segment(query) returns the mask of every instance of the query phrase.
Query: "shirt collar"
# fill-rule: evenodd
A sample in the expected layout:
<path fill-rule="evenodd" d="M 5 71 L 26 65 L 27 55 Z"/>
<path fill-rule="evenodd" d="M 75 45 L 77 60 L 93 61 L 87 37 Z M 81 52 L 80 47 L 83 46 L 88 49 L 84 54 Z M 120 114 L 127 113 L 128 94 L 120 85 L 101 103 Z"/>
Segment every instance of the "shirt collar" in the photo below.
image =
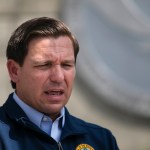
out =
<path fill-rule="evenodd" d="M 31 107 L 25 103 L 19 98 L 15 92 L 13 94 L 13 98 L 15 101 L 22 109 L 26 114 L 27 116 L 30 120 L 32 122 L 38 126 L 40 129 L 41 123 L 42 122 L 45 115 L 42 113 Z M 59 120 L 61 120 L 62 117 L 62 125 L 61 123 L 62 127 L 63 127 L 65 123 L 65 111 L 64 107 L 63 107 L 60 112 L 60 116 L 56 119 Z"/>

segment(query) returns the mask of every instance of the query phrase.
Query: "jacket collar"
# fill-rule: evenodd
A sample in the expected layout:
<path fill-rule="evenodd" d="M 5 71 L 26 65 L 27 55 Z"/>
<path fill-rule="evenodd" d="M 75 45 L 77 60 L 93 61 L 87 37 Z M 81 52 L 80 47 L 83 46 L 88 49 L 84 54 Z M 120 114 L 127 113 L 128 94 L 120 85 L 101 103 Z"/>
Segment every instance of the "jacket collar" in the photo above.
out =
<path fill-rule="evenodd" d="M 16 121 L 20 119 L 20 118 L 24 118 L 28 119 L 28 118 L 24 112 L 14 100 L 13 97 L 13 93 L 11 93 L 8 98 L 6 102 L 3 104 L 5 105 L 3 105 L 6 112 L 10 119 L 13 119 L 11 120 Z"/>
<path fill-rule="evenodd" d="M 61 139 L 63 139 L 69 136 L 75 136 L 80 135 L 88 133 L 87 132 L 85 129 L 84 125 L 82 124 L 85 124 L 84 121 L 81 120 L 71 115 L 70 114 L 67 109 L 66 107 L 65 109 L 65 124 L 63 129 L 62 130 L 62 134 Z"/>
<path fill-rule="evenodd" d="M 18 123 L 23 125 L 24 126 L 37 130 L 38 130 L 36 126 L 32 123 L 30 121 L 27 116 L 24 112 L 14 100 L 13 98 L 13 94 L 14 93 L 10 94 L 7 100 L 4 104 L 4 108 L 10 119 Z M 62 134 L 61 139 L 65 139 L 63 138 L 73 135 L 77 135 L 86 134 L 87 131 L 85 129 L 83 125 L 84 122 L 83 121 L 76 118 L 70 115 L 70 114 L 67 109 L 66 107 L 65 109 L 65 124 L 62 130 Z"/>
<path fill-rule="evenodd" d="M 21 125 L 21 126 L 29 128 L 38 132 L 40 132 L 45 133 L 41 130 L 39 130 L 38 126 L 37 126 L 31 122 L 25 113 L 21 108 L 15 101 L 13 98 L 13 93 L 11 93 L 8 98 L 6 102 L 5 102 L 3 106 L 8 116 L 13 122 Z"/>

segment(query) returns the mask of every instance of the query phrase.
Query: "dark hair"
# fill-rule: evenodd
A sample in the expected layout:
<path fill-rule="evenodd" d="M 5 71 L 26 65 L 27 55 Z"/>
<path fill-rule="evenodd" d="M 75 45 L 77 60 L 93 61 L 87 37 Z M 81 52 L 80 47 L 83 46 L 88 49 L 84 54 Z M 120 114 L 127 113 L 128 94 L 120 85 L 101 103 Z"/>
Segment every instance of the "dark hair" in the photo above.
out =
<path fill-rule="evenodd" d="M 73 46 L 74 50 L 74 54 L 75 60 L 76 62 L 77 55 L 79 50 L 79 46 L 78 42 L 74 36 L 70 31 L 69 29 L 62 21 L 47 17 L 41 17 L 39 18 L 35 18 L 27 21 L 20 25 L 13 33 L 8 42 L 8 44 L 6 52 L 7 59 L 11 59 L 18 63 L 21 67 L 23 65 L 24 61 L 25 58 L 28 52 L 28 46 L 31 40 L 35 38 L 42 37 L 51 37 L 56 38 L 60 36 L 67 36 L 71 39 Z M 15 90 L 16 87 L 16 85 L 12 80 L 11 82 L 12 86 Z"/>

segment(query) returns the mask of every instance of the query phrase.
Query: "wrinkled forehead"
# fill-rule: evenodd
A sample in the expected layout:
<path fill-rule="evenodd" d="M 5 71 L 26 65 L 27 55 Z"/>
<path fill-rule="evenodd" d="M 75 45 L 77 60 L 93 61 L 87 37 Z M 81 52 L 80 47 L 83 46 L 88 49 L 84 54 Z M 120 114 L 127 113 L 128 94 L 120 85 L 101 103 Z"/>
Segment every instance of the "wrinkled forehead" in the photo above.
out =
<path fill-rule="evenodd" d="M 65 37 L 60 37 L 56 39 L 54 38 L 37 38 L 32 40 L 29 44 L 28 48 L 29 50 L 28 55 L 33 56 L 31 57 L 36 57 L 38 59 L 49 57 L 72 57 L 70 56 L 74 57 L 74 52 L 72 42 L 70 39 L 71 38 Z"/>
<path fill-rule="evenodd" d="M 56 38 L 52 37 L 38 37 L 31 40 L 28 44 L 28 49 L 32 49 L 31 48 L 36 46 L 37 47 L 44 47 L 42 48 L 50 46 L 48 47 L 54 47 L 52 48 L 57 47 L 63 48 L 64 47 L 70 47 L 68 48 L 72 47 L 73 50 L 73 44 L 71 39 L 67 36 L 60 36 Z"/>

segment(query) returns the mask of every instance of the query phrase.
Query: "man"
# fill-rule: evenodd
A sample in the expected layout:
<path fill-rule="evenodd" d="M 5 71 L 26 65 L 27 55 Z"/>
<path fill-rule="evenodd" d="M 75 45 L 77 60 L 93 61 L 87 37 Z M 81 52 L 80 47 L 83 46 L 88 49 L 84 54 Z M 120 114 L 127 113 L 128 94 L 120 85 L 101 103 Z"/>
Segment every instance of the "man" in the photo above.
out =
<path fill-rule="evenodd" d="M 7 66 L 13 89 L 14 87 L 14 92 L 10 95 L 5 103 L 0 109 L 0 150 L 68 150 L 118 150 L 117 144 L 115 139 L 109 130 L 83 121 L 70 115 L 65 106 L 68 101 L 71 94 L 73 84 L 76 72 L 75 65 L 79 47 L 78 42 L 63 22 L 47 17 L 42 17 L 29 20 L 18 27 L 12 35 L 8 43 L 7 50 Z"/>

